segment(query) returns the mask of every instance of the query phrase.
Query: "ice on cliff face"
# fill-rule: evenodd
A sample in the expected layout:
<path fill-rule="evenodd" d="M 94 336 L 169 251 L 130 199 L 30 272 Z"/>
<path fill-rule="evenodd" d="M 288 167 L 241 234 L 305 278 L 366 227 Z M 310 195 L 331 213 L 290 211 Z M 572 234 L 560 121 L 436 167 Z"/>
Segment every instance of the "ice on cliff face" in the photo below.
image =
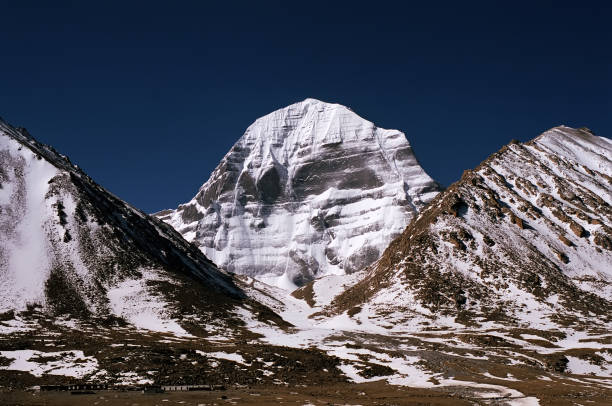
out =
<path fill-rule="evenodd" d="M 419 165 L 404 134 L 400 131 L 380 129 L 345 106 L 307 99 L 265 116 L 254 122 L 226 155 L 193 199 L 174 210 L 156 214 L 177 229 L 184 237 L 198 245 L 205 254 L 219 266 L 233 272 L 250 275 L 285 288 L 292 288 L 321 275 L 350 273 L 366 266 L 378 259 L 391 240 L 401 233 L 415 213 L 438 193 L 439 187 Z"/>

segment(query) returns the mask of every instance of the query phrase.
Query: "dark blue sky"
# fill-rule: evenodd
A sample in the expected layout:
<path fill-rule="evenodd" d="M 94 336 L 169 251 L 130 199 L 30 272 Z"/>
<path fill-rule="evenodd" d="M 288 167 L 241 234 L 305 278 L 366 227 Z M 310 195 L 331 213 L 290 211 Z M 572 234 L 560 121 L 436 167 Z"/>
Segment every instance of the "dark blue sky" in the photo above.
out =
<path fill-rule="evenodd" d="M 192 197 L 230 147 L 257 117 L 307 97 L 344 104 L 381 127 L 403 129 L 426 171 L 445 186 L 458 179 L 464 169 L 473 167 L 513 138 L 525 141 L 554 125 L 589 126 L 599 135 L 612 136 L 612 11 L 604 2 L 493 2 L 471 3 L 418 2 L 419 6 L 378 1 L 361 6 L 356 2 L 209 2 L 59 2 L 0 1 L 0 116 L 11 124 L 27 127 L 35 137 L 68 155 L 104 187 L 148 212 L 176 206 Z"/>

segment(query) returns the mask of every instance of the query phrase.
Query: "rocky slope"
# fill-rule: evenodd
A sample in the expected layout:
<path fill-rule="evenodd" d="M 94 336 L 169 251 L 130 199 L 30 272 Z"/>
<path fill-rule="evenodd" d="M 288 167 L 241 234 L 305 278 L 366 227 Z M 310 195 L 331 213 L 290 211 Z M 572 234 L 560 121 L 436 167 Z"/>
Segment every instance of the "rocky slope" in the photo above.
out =
<path fill-rule="evenodd" d="M 434 319 L 437 324 L 487 325 L 494 323 L 549 329 L 560 326 L 583 325 L 609 327 L 612 309 L 612 141 L 595 136 L 587 129 L 556 127 L 525 144 L 513 142 L 491 156 L 475 169 L 465 172 L 461 179 L 435 198 L 390 246 L 362 280 L 337 297 L 334 304 L 339 311 L 351 309 L 354 319 L 366 315 L 401 325 L 429 325 Z"/>
<path fill-rule="evenodd" d="M 176 209 L 157 213 L 158 217 L 175 227 L 187 239 L 197 244 L 210 259 L 228 271 L 254 276 L 280 286 L 293 288 L 321 275 L 349 273 L 367 266 L 378 258 L 391 240 L 401 232 L 415 213 L 435 196 L 440 188 L 420 167 L 404 134 L 396 130 L 384 130 L 363 119 L 344 106 L 307 99 L 258 119 L 235 144 L 192 200 Z"/>
<path fill-rule="evenodd" d="M 130 206 L 101 187 L 64 157 L 50 147 L 37 143 L 24 129 L 15 129 L 0 120 L 0 293 L 0 311 L 14 310 L 21 311 L 36 305 L 54 313 L 108 315 L 120 313 L 121 297 L 127 290 L 146 289 L 143 281 L 162 281 L 171 273 L 196 279 L 211 291 L 238 297 L 242 294 L 228 276 L 219 271 L 200 251 L 184 240 L 170 227 Z"/>
<path fill-rule="evenodd" d="M 198 248 L 184 240 L 172 227 L 139 211 L 105 190 L 55 150 L 34 140 L 24 129 L 16 129 L 0 120 L 0 388 L 23 388 L 31 385 L 88 382 L 124 385 L 169 384 L 198 384 L 217 385 L 271 382 L 276 378 L 305 381 L 303 376 L 284 371 L 288 359 L 301 360 L 305 368 L 326 372 L 312 374 L 306 381 L 344 382 L 344 378 L 336 368 L 337 361 L 316 350 L 300 350 L 247 342 L 259 336 L 248 329 L 244 317 L 278 328 L 281 332 L 289 326 L 268 308 L 245 295 L 240 281 L 216 268 Z M 269 369 L 278 369 L 275 378 L 270 377 Z"/>
<path fill-rule="evenodd" d="M 16 129 L 0 120 L 0 331 L 17 332 L 32 320 L 52 320 L 59 319 L 89 321 L 95 325 L 146 330 L 185 336 L 215 336 L 221 331 L 231 337 L 243 324 L 235 314 L 235 309 L 245 305 L 262 317 L 280 321 L 272 312 L 247 297 L 231 276 L 219 270 L 198 248 L 184 240 L 172 227 L 132 207 L 98 185 L 66 157 L 33 139 L 24 129 Z"/>

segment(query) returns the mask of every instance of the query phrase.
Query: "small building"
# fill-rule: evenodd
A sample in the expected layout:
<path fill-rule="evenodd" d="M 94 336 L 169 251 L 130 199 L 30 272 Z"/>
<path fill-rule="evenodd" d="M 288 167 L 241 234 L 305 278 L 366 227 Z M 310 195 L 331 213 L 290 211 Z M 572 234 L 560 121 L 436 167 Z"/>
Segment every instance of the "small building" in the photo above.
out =
<path fill-rule="evenodd" d="M 221 390 L 225 390 L 225 387 L 222 385 L 162 385 L 161 388 L 164 391 L 206 391 Z"/>
<path fill-rule="evenodd" d="M 40 385 L 40 391 L 83 391 L 104 390 L 108 390 L 108 384 L 95 384 L 87 383 L 85 384 L 58 385 Z"/>

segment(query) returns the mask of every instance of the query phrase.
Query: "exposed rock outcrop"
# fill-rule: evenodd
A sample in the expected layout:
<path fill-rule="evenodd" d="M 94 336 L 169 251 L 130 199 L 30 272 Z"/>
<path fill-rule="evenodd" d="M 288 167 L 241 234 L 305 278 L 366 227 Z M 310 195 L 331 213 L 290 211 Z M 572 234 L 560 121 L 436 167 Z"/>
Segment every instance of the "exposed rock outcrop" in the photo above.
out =
<path fill-rule="evenodd" d="M 363 280 L 336 298 L 335 305 L 337 311 L 347 310 L 358 304 L 370 313 L 401 314 L 400 320 L 415 322 L 414 316 L 466 323 L 493 321 L 541 326 L 548 323 L 567 324 L 587 322 L 596 325 L 609 323 L 612 312 L 612 253 L 609 249 L 612 223 L 612 142 L 583 130 L 557 126 L 525 144 L 511 143 L 491 156 L 475 169 L 464 173 L 462 179 L 437 196 L 389 247 Z M 459 307 L 455 299 L 459 291 L 464 299 Z"/>

